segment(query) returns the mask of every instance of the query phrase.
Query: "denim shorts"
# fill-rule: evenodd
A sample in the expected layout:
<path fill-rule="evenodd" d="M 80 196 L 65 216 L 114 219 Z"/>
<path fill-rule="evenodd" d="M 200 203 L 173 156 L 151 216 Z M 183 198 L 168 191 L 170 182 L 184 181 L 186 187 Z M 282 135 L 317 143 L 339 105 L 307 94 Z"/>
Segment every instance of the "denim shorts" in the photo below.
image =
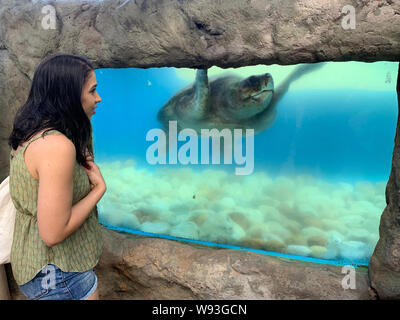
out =
<path fill-rule="evenodd" d="M 54 264 L 48 264 L 30 281 L 18 287 L 29 300 L 85 300 L 97 289 L 97 277 L 92 269 L 84 272 L 65 272 L 60 269 Z"/>

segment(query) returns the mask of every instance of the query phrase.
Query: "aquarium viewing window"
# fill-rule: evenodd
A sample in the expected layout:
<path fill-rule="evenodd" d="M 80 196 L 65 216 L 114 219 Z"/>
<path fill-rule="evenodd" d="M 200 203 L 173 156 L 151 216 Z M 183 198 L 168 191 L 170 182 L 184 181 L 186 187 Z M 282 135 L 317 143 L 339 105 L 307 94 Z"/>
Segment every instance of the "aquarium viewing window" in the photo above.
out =
<path fill-rule="evenodd" d="M 163 68 L 143 69 L 96 69 L 98 92 L 102 99 L 92 120 L 96 161 L 107 183 L 107 192 L 98 204 L 100 221 L 106 226 L 134 233 L 141 233 L 203 243 L 289 256 L 329 263 L 367 265 L 377 242 L 380 217 L 385 207 L 385 188 L 390 172 L 397 117 L 395 84 L 398 63 L 388 62 L 363 63 L 359 62 L 329 62 L 316 65 L 272 66 L 259 65 L 232 69 L 211 68 L 205 73 L 192 69 Z M 203 136 L 201 129 L 209 130 Z"/>

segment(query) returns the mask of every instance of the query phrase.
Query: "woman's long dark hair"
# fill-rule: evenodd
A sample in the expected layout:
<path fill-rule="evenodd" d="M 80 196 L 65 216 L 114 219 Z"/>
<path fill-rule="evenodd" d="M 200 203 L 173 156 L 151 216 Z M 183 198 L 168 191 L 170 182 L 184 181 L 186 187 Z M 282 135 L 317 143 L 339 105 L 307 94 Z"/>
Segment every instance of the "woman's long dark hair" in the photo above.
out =
<path fill-rule="evenodd" d="M 47 131 L 55 129 L 67 136 L 75 145 L 76 153 L 76 159 L 78 163 L 88 168 L 85 153 L 86 149 L 93 156 L 92 134 L 92 128 L 91 123 L 82 106 L 81 100 L 82 88 L 89 75 L 94 69 L 91 63 L 83 56 L 68 54 L 55 54 L 44 59 L 39 65 L 35 71 L 29 95 L 27 100 L 23 106 L 17 111 L 13 125 L 13 129 L 8 139 L 8 144 L 15 150 L 21 144 L 29 139 L 36 133 L 44 129 Z"/>

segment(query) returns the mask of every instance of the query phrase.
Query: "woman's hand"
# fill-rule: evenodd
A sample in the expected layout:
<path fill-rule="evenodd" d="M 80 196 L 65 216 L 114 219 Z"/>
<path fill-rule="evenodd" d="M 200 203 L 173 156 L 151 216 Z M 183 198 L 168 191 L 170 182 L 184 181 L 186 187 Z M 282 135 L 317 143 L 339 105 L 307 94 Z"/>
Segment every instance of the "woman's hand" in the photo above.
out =
<path fill-rule="evenodd" d="M 106 185 L 103 177 L 98 166 L 94 163 L 94 158 L 87 153 L 86 158 L 87 162 L 89 166 L 89 169 L 86 168 L 82 166 L 82 167 L 88 175 L 91 186 L 91 190 L 92 189 L 97 186 L 106 189 Z"/>

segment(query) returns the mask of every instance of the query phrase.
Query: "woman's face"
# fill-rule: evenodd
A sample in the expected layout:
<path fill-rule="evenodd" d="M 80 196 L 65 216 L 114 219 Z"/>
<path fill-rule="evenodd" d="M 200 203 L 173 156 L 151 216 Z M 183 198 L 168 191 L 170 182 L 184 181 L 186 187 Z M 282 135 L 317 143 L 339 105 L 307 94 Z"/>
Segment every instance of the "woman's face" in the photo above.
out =
<path fill-rule="evenodd" d="M 81 100 L 83 108 L 85 112 L 89 119 L 89 121 L 95 112 L 94 110 L 97 106 L 97 103 L 101 102 L 101 99 L 96 90 L 97 83 L 96 80 L 96 76 L 94 72 L 92 70 L 84 84 L 82 91 Z"/>

